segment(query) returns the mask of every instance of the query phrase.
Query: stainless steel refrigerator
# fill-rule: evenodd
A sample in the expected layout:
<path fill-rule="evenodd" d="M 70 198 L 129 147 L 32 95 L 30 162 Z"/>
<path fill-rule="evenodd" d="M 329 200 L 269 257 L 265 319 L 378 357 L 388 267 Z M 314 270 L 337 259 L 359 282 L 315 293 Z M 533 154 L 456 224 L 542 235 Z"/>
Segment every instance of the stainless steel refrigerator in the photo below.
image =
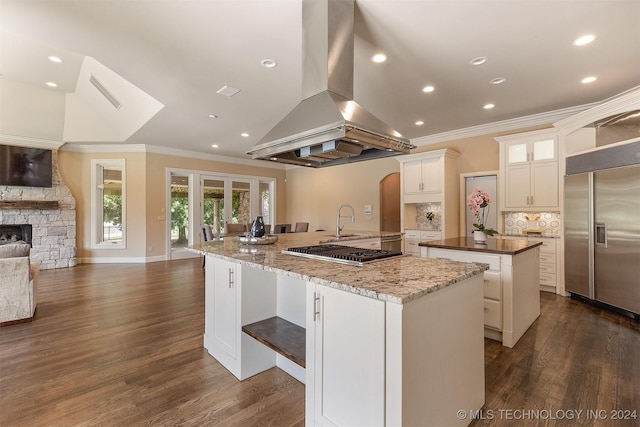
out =
<path fill-rule="evenodd" d="M 623 309 L 638 316 L 640 312 L 640 142 L 613 146 L 567 158 L 564 187 L 565 287 L 568 292 Z"/>

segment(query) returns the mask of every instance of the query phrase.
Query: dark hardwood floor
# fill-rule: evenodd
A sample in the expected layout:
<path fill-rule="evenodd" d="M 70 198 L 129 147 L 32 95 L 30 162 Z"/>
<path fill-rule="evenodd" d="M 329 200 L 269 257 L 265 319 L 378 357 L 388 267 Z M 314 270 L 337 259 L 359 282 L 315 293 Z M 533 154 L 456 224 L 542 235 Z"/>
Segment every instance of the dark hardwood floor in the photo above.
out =
<path fill-rule="evenodd" d="M 203 349 L 204 277 L 200 259 L 129 265 L 83 265 L 70 269 L 41 271 L 38 307 L 34 321 L 0 328 L 0 426 L 130 426 L 134 425 L 229 426 L 302 426 L 304 422 L 304 386 L 276 367 L 240 383 Z M 512 350 L 489 340 L 485 340 L 486 382 L 486 402 L 480 419 L 472 422 L 472 426 L 640 426 L 639 418 L 617 421 L 611 420 L 614 415 L 625 415 L 624 411 L 640 411 L 640 325 L 633 320 L 555 295 L 541 293 L 541 316 Z"/>

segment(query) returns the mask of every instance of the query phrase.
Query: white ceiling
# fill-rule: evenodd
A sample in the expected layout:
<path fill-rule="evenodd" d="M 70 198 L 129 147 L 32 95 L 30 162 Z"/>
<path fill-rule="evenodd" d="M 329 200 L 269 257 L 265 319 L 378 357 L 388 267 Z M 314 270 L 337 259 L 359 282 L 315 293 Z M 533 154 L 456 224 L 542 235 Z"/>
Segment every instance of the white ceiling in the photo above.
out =
<path fill-rule="evenodd" d="M 0 131 L 21 137 L 63 140 L 62 124 L 51 123 L 57 113 L 64 121 L 64 103 L 45 99 L 74 92 L 84 56 L 90 56 L 165 106 L 123 143 L 156 145 L 240 158 L 301 100 L 301 0 L 0 0 L 0 87 L 11 88 L 0 92 L 5 124 L 0 123 Z M 602 101 L 640 84 L 640 0 L 500 0 L 356 0 L 354 100 L 411 139 Z M 573 47 L 573 40 L 589 32 L 598 38 L 588 46 Z M 10 126 L 8 118 L 31 114 L 28 126 Z M 215 92 L 226 84 L 242 91 L 229 98 Z M 381 50 L 389 57 L 384 64 L 373 64 L 370 57 Z M 276 59 L 278 66 L 269 70 L 260 66 L 261 59 Z M 471 66 L 468 61 L 481 55 L 489 58 L 485 65 Z M 12 108 L 27 99 L 33 108 L 32 112 Z M 49 55 L 59 55 L 65 62 L 57 65 L 46 60 Z M 598 79 L 587 86 L 579 81 L 590 74 Z M 488 83 L 495 77 L 508 78 L 501 86 Z M 436 87 L 430 95 L 420 91 L 427 83 Z M 59 83 L 56 89 L 45 87 L 47 80 Z M 481 108 L 488 103 L 496 104 L 490 111 Z M 52 104 L 48 110 L 35 107 Z M 413 124 L 423 119 L 423 127 Z"/>

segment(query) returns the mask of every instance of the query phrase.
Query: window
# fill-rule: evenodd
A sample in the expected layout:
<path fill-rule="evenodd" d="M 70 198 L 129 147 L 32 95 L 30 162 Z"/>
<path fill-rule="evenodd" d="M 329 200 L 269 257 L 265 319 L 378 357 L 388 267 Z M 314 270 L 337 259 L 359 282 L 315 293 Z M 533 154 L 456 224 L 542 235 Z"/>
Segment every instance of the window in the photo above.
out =
<path fill-rule="evenodd" d="M 91 247 L 95 249 L 103 249 L 108 248 L 121 249 L 126 247 L 126 225 L 125 166 L 125 159 L 110 160 L 94 160 L 92 162 L 92 209 L 91 213 L 92 225 Z"/>

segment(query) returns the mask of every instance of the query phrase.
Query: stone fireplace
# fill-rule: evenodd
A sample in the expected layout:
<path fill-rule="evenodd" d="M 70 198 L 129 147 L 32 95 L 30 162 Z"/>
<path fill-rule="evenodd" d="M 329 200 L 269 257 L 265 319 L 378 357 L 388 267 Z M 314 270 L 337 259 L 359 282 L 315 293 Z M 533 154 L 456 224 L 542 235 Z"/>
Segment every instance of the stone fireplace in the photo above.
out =
<path fill-rule="evenodd" d="M 77 263 L 76 250 L 76 205 L 75 200 L 69 189 L 63 181 L 59 172 L 57 160 L 57 150 L 52 150 L 52 188 L 32 187 L 0 186 L 0 225 L 7 226 L 7 230 L 15 230 L 10 232 L 0 230 L 0 240 L 5 233 L 7 239 L 12 239 L 18 227 L 25 225 L 31 225 L 31 261 L 40 262 L 40 269 L 50 269 L 68 267 L 74 267 Z"/>

